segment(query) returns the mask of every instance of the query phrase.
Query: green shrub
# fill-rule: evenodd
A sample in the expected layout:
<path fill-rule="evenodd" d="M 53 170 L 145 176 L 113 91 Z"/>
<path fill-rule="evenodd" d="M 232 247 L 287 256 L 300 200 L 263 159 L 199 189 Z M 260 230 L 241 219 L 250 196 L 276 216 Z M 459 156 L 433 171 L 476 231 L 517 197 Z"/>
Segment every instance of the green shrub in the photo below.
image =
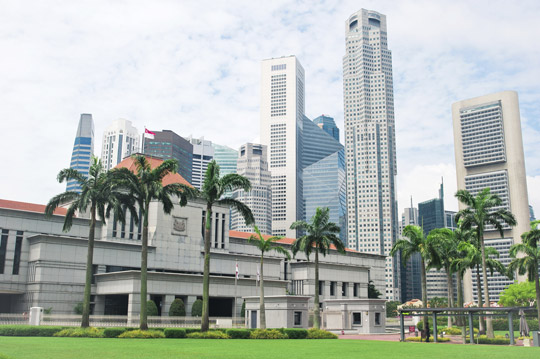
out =
<path fill-rule="evenodd" d="M 438 328 L 438 333 L 446 332 L 446 335 L 461 335 L 462 333 L 462 329 L 459 327 L 444 327 L 439 329 Z"/>
<path fill-rule="evenodd" d="M 105 338 L 115 338 L 117 337 L 126 331 L 126 328 L 116 327 L 112 327 L 110 328 L 105 328 L 103 332 Z"/>
<path fill-rule="evenodd" d="M 315 328 L 312 328 L 307 331 L 307 339 L 338 339 L 337 335 L 327 331 Z"/>
<path fill-rule="evenodd" d="M 83 304 L 84 303 L 80 302 L 74 307 L 74 313 L 80 315 L 82 315 L 83 311 Z"/>
<path fill-rule="evenodd" d="M 103 330 L 93 327 L 89 327 L 87 328 L 67 328 L 60 331 L 54 334 L 55 337 L 83 337 L 96 338 L 100 338 L 104 337 Z"/>
<path fill-rule="evenodd" d="M 164 331 L 165 337 L 168 338 L 185 338 L 186 336 L 186 330 L 182 328 L 166 328 Z"/>
<path fill-rule="evenodd" d="M 242 302 L 241 311 L 241 317 L 244 318 L 245 318 L 245 301 Z"/>
<path fill-rule="evenodd" d="M 165 334 L 161 331 L 153 330 L 146 330 L 135 329 L 137 330 L 126 331 L 117 337 L 120 338 L 127 338 L 148 339 L 161 338 L 165 338 Z"/>
<path fill-rule="evenodd" d="M 287 335 L 289 339 L 306 339 L 308 334 L 308 330 L 301 328 L 285 328 L 284 330 L 283 328 L 283 333 Z"/>
<path fill-rule="evenodd" d="M 51 337 L 57 332 L 61 331 L 65 327 L 55 326 L 41 326 L 19 325 L 4 325 L 0 327 L 0 336 L 30 336 Z"/>
<path fill-rule="evenodd" d="M 287 335 L 276 329 L 256 329 L 250 333 L 250 339 L 288 339 Z"/>
<path fill-rule="evenodd" d="M 226 334 L 221 331 L 208 331 L 206 332 L 194 332 L 187 334 L 187 338 L 196 339 L 230 339 L 230 337 Z"/>
<path fill-rule="evenodd" d="M 489 338 L 488 339 L 486 335 L 480 335 L 477 339 L 478 343 L 481 344 L 486 344 L 505 345 L 509 345 L 510 343 L 510 339 L 505 337 L 506 336 L 495 336 L 495 338 Z"/>
<path fill-rule="evenodd" d="M 169 317 L 185 316 L 186 314 L 184 302 L 180 298 L 176 298 L 171 304 L 169 311 Z"/>
<path fill-rule="evenodd" d="M 146 313 L 147 311 L 147 316 L 157 316 L 158 314 L 158 309 L 154 301 L 152 300 L 148 300 L 147 302 Z"/>
<path fill-rule="evenodd" d="M 420 342 L 421 340 L 421 337 L 419 336 L 417 337 L 408 337 L 404 340 L 408 341 L 415 342 Z M 438 337 L 438 342 L 449 342 L 450 340 L 450 338 L 444 337 Z M 434 340 L 432 336 L 430 339 L 430 343 L 434 342 Z M 425 339 L 421 341 L 424 342 L 425 342 Z"/>
<path fill-rule="evenodd" d="M 186 334 L 188 334 L 196 332 L 200 332 L 201 328 L 184 328 L 186 332 Z"/>
<path fill-rule="evenodd" d="M 198 299 L 192 304 L 191 316 L 196 317 L 200 317 L 202 314 L 202 307 L 203 303 L 202 300 Z"/>
<path fill-rule="evenodd" d="M 249 339 L 250 337 L 251 331 L 247 329 L 228 329 L 227 331 L 226 329 L 226 334 L 232 339 Z"/>

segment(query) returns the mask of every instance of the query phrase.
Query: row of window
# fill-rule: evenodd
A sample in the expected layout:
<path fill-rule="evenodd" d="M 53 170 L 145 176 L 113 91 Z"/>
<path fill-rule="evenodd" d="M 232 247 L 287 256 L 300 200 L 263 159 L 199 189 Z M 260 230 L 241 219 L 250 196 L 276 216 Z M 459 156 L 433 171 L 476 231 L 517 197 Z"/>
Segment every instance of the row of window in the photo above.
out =
<path fill-rule="evenodd" d="M 15 249 L 13 259 L 12 274 L 17 275 L 19 274 L 21 254 L 22 247 L 23 231 L 16 231 L 15 245 Z M 5 267 L 7 252 L 7 248 L 9 237 L 9 229 L 2 229 L 0 239 L 0 274 L 5 274 Z"/>

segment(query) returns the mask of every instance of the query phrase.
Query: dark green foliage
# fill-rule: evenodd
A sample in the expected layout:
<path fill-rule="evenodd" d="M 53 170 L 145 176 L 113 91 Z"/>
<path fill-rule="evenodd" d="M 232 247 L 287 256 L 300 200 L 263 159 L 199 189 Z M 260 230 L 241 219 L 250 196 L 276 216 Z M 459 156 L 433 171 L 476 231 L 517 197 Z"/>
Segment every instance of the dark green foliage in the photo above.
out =
<path fill-rule="evenodd" d="M 429 307 L 434 308 L 448 308 L 448 302 L 447 298 L 441 297 L 434 297 L 428 301 L 428 303 Z"/>
<path fill-rule="evenodd" d="M 81 301 L 80 303 L 76 303 L 78 304 L 74 307 L 74 310 L 75 314 L 82 315 L 83 311 L 83 304 Z"/>
<path fill-rule="evenodd" d="M 198 299 L 192 304 L 191 316 L 196 317 L 200 317 L 202 314 L 202 308 L 203 304 L 202 300 Z"/>
<path fill-rule="evenodd" d="M 245 318 L 245 301 L 243 301 L 241 308 L 241 317 L 244 318 Z"/>
<path fill-rule="evenodd" d="M 180 316 L 184 316 L 186 315 L 185 306 L 183 300 L 179 298 L 176 298 L 171 304 L 169 311 L 169 316 L 173 317 Z"/>
<path fill-rule="evenodd" d="M 185 338 L 186 336 L 186 330 L 182 328 L 166 328 L 164 331 L 165 337 L 168 338 Z"/>
<path fill-rule="evenodd" d="M 226 332 L 227 335 L 232 339 L 249 339 L 251 331 L 247 329 L 228 329 Z"/>
<path fill-rule="evenodd" d="M 187 338 L 196 339 L 230 339 L 230 337 L 225 333 L 221 331 L 209 331 L 205 332 L 195 332 L 188 334 L 187 333 Z"/>
<path fill-rule="evenodd" d="M 276 329 L 256 329 L 250 333 L 250 339 L 288 339 L 287 335 Z"/>
<path fill-rule="evenodd" d="M 4 326 L 0 326 L 0 336 L 29 336 L 52 337 L 56 333 L 64 329 L 64 327 L 56 326 L 41 326 L 19 325 L 6 325 Z"/>
<path fill-rule="evenodd" d="M 113 327 L 109 328 L 105 328 L 103 332 L 104 337 L 109 338 L 115 338 L 117 337 L 126 331 L 126 328 L 118 327 Z"/>
<path fill-rule="evenodd" d="M 188 334 L 196 332 L 200 332 L 201 328 L 184 328 L 186 332 L 186 334 Z"/>
<path fill-rule="evenodd" d="M 415 342 L 421 342 L 419 341 L 426 342 L 419 336 L 417 337 L 408 337 L 405 339 L 406 341 Z M 450 338 L 444 337 L 439 337 L 437 338 L 438 342 L 449 342 L 450 340 Z M 433 339 L 430 339 L 430 343 L 433 343 Z"/>
<path fill-rule="evenodd" d="M 147 316 L 157 316 L 158 314 L 158 309 L 154 301 L 152 300 L 148 300 L 147 303 Z"/>
<path fill-rule="evenodd" d="M 386 316 L 389 317 L 393 317 L 397 316 L 397 306 L 401 304 L 399 301 L 389 301 L 387 302 L 386 303 Z"/>
<path fill-rule="evenodd" d="M 368 298 L 377 299 L 379 299 L 381 296 L 381 292 L 378 290 L 377 289 L 373 283 L 374 282 L 370 280 L 368 284 Z"/>
<path fill-rule="evenodd" d="M 306 339 L 308 334 L 308 330 L 307 329 L 299 328 L 283 328 L 283 333 L 287 335 L 289 339 Z"/>
<path fill-rule="evenodd" d="M 510 339 L 503 336 L 496 336 L 493 338 L 487 338 L 486 335 L 482 335 L 478 337 L 478 343 L 481 344 L 503 345 L 509 345 L 510 343 Z"/>

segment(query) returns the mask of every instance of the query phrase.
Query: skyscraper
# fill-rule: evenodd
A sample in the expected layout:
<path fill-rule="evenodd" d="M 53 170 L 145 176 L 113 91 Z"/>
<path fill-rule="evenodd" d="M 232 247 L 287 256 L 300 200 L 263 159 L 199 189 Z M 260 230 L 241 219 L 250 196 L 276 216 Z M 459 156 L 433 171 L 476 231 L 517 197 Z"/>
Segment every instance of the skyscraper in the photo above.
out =
<path fill-rule="evenodd" d="M 270 235 L 272 232 L 272 208 L 271 175 L 268 169 L 267 154 L 267 147 L 259 144 L 248 143 L 241 146 L 237 162 L 237 173 L 244 176 L 250 180 L 251 184 L 251 191 L 247 192 L 241 189 L 236 190 L 232 193 L 232 197 L 244 203 L 251 209 L 255 219 L 255 225 L 260 229 L 261 233 Z M 231 208 L 231 230 L 235 230 L 245 232 L 253 232 L 253 226 L 246 226 L 243 216 L 235 210 Z"/>
<path fill-rule="evenodd" d="M 213 160 L 214 156 L 214 149 L 211 141 L 205 140 L 204 137 L 198 138 L 194 138 L 193 136 L 189 136 L 187 139 L 193 146 L 192 178 L 191 184 L 198 189 L 202 189 L 204 181 L 206 171 L 209 163 Z"/>
<path fill-rule="evenodd" d="M 510 262 L 508 250 L 511 245 L 521 242 L 520 235 L 529 229 L 529 215 L 528 198 L 518 97 L 515 91 L 505 91 L 453 103 L 452 110 L 457 180 L 458 189 L 465 189 L 474 195 L 488 187 L 501 198 L 503 203 L 500 207 L 512 211 L 518 224 L 514 227 L 504 226 L 504 235 L 502 239 L 499 232 L 488 226 L 484 233 L 485 245 L 493 247 L 499 251 L 501 262 L 506 265 Z M 488 277 L 491 301 L 498 301 L 500 291 L 513 282 L 498 274 Z M 476 282 L 469 276 L 464 279 L 464 295 L 466 301 L 477 300 Z M 459 203 L 459 210 L 467 208 L 463 204 Z"/>
<path fill-rule="evenodd" d="M 87 177 L 88 175 L 92 157 L 94 150 L 94 124 L 91 114 L 81 114 L 78 126 L 74 143 L 70 167 L 77 170 Z M 76 181 L 70 180 L 67 184 L 66 190 L 80 192 L 81 188 Z"/>
<path fill-rule="evenodd" d="M 238 151 L 227 146 L 211 143 L 214 150 L 214 159 L 220 167 L 220 172 L 221 176 L 232 173 L 237 173 L 237 169 Z"/>
<path fill-rule="evenodd" d="M 178 173 L 191 184 L 192 180 L 193 150 L 193 145 L 187 140 L 170 130 L 165 130 L 161 131 L 155 131 L 153 137 L 155 138 L 145 138 L 143 142 L 143 150 L 145 154 L 166 159 L 176 159 L 178 162 Z"/>
<path fill-rule="evenodd" d="M 305 109 L 304 98 L 304 70 L 295 56 L 288 56 L 279 58 L 264 60 L 261 66 L 261 103 L 260 107 L 261 143 L 268 147 L 270 169 L 272 176 L 272 234 L 296 239 L 297 231 L 288 229 L 294 221 L 303 219 L 302 161 L 300 157 L 302 149 L 302 127 Z"/>
<path fill-rule="evenodd" d="M 396 188 L 396 165 L 392 60 L 392 55 L 387 45 L 387 29 L 386 16 L 374 11 L 362 9 L 349 17 L 345 22 L 346 52 L 343 58 L 345 135 L 345 143 L 347 170 L 348 239 L 350 248 L 384 255 L 388 254 L 396 240 L 398 232 L 398 222 Z M 390 300 L 399 300 L 399 258 L 387 257 L 386 278 L 386 298 Z"/>
<path fill-rule="evenodd" d="M 339 129 L 335 123 L 334 118 L 325 115 L 321 115 L 313 120 L 315 124 L 326 132 L 336 140 L 339 141 Z"/>
<path fill-rule="evenodd" d="M 421 299 L 422 290 L 421 289 L 421 258 L 419 253 L 414 253 L 407 262 L 401 261 L 402 265 L 400 276 L 401 276 L 401 301 L 404 302 L 414 299 Z M 401 218 L 399 235 L 400 233 L 400 239 L 406 239 L 408 238 L 402 237 L 404 228 L 409 225 L 419 225 L 419 216 L 418 209 L 413 207 L 412 198 L 411 199 L 411 208 L 405 208 Z"/>
<path fill-rule="evenodd" d="M 139 152 L 140 144 L 140 139 L 137 129 L 133 127 L 131 121 L 124 119 L 118 119 L 113 121 L 111 125 L 104 131 L 102 145 L 101 158 L 104 168 L 108 170 L 114 167 L 124 159 L 132 154 Z"/>

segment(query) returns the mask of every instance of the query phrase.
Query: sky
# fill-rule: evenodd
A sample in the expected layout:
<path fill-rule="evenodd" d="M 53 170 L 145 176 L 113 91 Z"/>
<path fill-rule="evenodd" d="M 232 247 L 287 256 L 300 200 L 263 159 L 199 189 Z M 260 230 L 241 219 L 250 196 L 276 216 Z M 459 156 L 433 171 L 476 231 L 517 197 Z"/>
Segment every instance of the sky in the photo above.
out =
<path fill-rule="evenodd" d="M 461 1 L 281 1 L 18 1 L 0 0 L 0 119 L 0 155 L 4 168 L 0 175 L 0 198 L 43 204 L 66 187 L 56 181 L 57 172 L 69 166 L 74 138 L 81 113 L 92 113 L 95 124 L 95 155 L 100 155 L 102 133 L 114 119 L 129 119 L 140 131 L 170 129 L 183 136 L 201 137 L 234 148 L 259 138 L 259 93 L 261 60 L 295 54 L 305 69 L 306 115 L 312 119 L 322 114 L 334 117 L 343 134 L 342 58 L 345 52 L 345 19 L 363 7 L 387 15 L 389 49 L 393 52 L 393 66 L 398 177 L 397 184 L 399 210 L 429 199 L 436 197 L 440 181 L 444 179 L 446 209 L 457 210 L 456 185 L 451 110 L 452 102 L 505 90 L 516 90 L 519 95 L 529 197 L 529 201 L 540 215 L 540 140 L 540 1 Z"/>

